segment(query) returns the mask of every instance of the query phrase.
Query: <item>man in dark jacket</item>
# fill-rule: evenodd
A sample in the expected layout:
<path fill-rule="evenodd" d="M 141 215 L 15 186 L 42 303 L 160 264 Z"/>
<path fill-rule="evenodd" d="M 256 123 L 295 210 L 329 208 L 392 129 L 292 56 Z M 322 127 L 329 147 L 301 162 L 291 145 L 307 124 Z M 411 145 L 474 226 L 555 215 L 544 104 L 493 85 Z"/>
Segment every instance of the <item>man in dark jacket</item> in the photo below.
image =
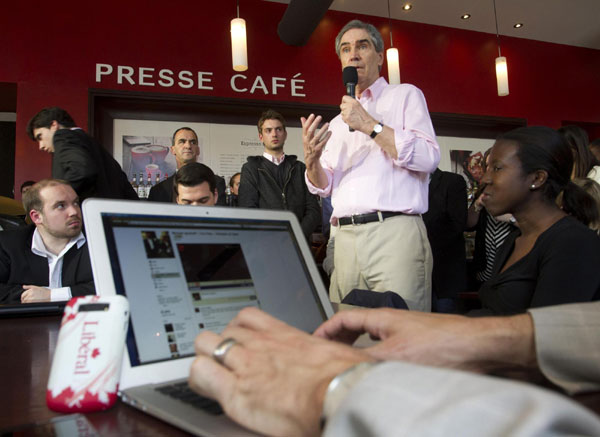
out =
<path fill-rule="evenodd" d="M 304 233 L 308 238 L 320 223 L 321 213 L 317 198 L 308 191 L 304 178 L 305 166 L 295 155 L 285 155 L 283 149 L 287 135 L 284 117 L 275 111 L 267 110 L 261 116 L 258 122 L 259 139 L 263 142 L 264 152 L 262 156 L 250 156 L 242 168 L 239 190 L 238 203 L 239 207 L 245 207 L 267 209 L 289 210 L 296 214 Z"/>
<path fill-rule="evenodd" d="M 464 235 L 467 217 L 467 200 L 466 183 L 463 177 L 457 174 L 436 169 L 430 178 L 429 191 L 429 209 L 423 216 L 433 256 L 432 290 L 433 294 L 432 303 L 433 311 L 451 313 L 457 311 L 456 302 L 459 292 L 467 290 L 466 279 L 466 259 Z"/>
<path fill-rule="evenodd" d="M 121 199 L 139 199 L 118 163 L 102 146 L 80 128 L 76 126 L 70 115 L 63 109 L 56 107 L 49 107 L 42 110 L 31 119 L 27 126 L 27 133 L 30 138 L 39 143 L 40 150 L 53 154 L 52 165 L 52 178 L 68 181 L 78 194 L 80 202 L 89 197 L 95 197 Z"/>

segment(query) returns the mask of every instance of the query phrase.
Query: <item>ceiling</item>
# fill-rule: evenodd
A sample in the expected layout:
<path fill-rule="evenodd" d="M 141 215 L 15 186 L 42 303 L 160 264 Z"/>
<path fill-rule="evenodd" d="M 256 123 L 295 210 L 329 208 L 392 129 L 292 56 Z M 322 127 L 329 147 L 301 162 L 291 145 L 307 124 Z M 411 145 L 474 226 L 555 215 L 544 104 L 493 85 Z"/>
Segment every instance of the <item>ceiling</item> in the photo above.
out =
<path fill-rule="evenodd" d="M 496 0 L 499 34 L 508 36 L 589 48 L 600 50 L 600 0 Z M 389 0 L 391 18 L 488 33 L 496 33 L 493 0 Z M 329 9 L 366 15 L 388 17 L 388 0 L 334 0 Z M 411 3 L 413 7 L 410 11 L 403 11 L 402 6 L 407 3 Z M 460 18 L 465 13 L 471 14 L 471 18 L 465 21 Z M 290 0 L 266 0 L 288 4 Z M 517 29 L 512 26 L 516 23 L 523 23 L 523 27 Z"/>

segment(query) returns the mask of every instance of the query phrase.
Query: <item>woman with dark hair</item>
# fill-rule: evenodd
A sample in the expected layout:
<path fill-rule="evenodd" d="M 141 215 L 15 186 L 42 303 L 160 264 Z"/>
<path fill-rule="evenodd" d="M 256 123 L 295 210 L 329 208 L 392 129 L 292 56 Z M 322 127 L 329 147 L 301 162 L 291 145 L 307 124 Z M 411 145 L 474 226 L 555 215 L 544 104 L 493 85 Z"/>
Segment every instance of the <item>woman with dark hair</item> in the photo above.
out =
<path fill-rule="evenodd" d="M 591 229 L 600 234 L 600 184 L 589 178 L 576 178 L 572 181 L 580 187 L 593 198 L 595 204 L 586 204 L 584 214 L 585 212 L 586 217 L 595 217 L 594 219 L 585 224 Z M 579 211 L 573 211 L 575 212 L 566 211 L 574 215 L 579 214 Z"/>
<path fill-rule="evenodd" d="M 575 125 L 568 125 L 558 129 L 558 132 L 565 138 L 571 149 L 574 160 L 573 170 L 571 175 L 571 179 L 578 178 L 591 178 L 600 184 L 600 164 L 589 148 L 590 143 L 588 133 L 580 127 Z"/>
<path fill-rule="evenodd" d="M 556 205 L 556 199 L 559 193 L 563 192 L 563 202 L 571 209 L 578 209 L 577 202 L 589 195 L 570 181 L 573 158 L 570 148 L 563 137 L 554 130 L 546 127 L 524 127 L 509 132 L 499 137 L 491 151 L 488 168 L 483 179 L 486 185 L 481 202 L 492 216 L 510 213 L 516 218 L 519 228 L 511 233 L 496 255 L 492 276 L 479 290 L 484 313 L 501 314 L 512 314 L 524 312 L 528 308 L 575 302 L 600 300 L 600 237 Z"/>

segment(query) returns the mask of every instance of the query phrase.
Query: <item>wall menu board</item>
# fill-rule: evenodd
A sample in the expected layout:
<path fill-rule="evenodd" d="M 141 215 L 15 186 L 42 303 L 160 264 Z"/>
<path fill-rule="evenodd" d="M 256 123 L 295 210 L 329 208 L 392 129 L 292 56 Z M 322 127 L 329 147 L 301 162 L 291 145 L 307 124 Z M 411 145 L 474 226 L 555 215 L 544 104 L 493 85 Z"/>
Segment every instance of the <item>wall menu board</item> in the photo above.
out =
<path fill-rule="evenodd" d="M 208 165 L 217 174 L 225 177 L 226 181 L 234 174 L 240 171 L 248 156 L 263 154 L 263 146 L 258 137 L 257 127 L 249 125 L 141 120 L 115 119 L 113 129 L 113 155 L 130 179 L 141 172 L 146 177 L 149 173 L 154 181 L 157 173 L 161 180 L 167 175 L 174 174 L 176 167 L 175 158 L 170 152 L 173 132 L 184 126 L 192 128 L 197 133 L 200 150 L 198 161 Z M 303 153 L 301 128 L 287 127 L 288 134 L 284 149 L 287 155 L 297 155 L 303 162 Z"/>

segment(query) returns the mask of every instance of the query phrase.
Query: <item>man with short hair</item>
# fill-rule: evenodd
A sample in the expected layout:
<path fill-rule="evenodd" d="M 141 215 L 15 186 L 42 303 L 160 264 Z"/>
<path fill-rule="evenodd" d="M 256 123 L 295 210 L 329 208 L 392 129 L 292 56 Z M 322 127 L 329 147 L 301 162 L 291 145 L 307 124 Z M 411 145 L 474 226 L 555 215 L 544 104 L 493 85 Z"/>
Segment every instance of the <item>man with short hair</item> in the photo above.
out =
<path fill-rule="evenodd" d="M 215 176 L 212 170 L 207 166 L 203 164 L 195 162 L 191 162 L 181 167 L 174 177 L 173 184 L 175 203 L 182 205 L 205 206 L 214 206 L 219 198 L 215 183 Z"/>
<path fill-rule="evenodd" d="M 388 290 L 398 293 L 412 310 L 431 311 L 431 289 L 432 255 L 421 213 L 427 212 L 429 174 L 435 170 L 440 159 L 440 151 L 422 92 L 410 84 L 389 85 L 379 72 L 383 62 L 383 41 L 375 26 L 354 19 L 342 28 L 336 39 L 336 48 L 342 68 L 355 67 L 357 71 L 356 98 L 347 95 L 342 98 L 340 115 L 319 128 L 322 118 L 313 114 L 302 120 L 307 182 L 310 191 L 323 197 L 331 195 L 333 208 L 332 224 L 339 225 L 336 233 L 334 263 L 335 267 L 330 296 L 333 301 L 340 301 L 354 288 L 383 292 Z"/>
<path fill-rule="evenodd" d="M 56 301 L 67 300 L 74 296 L 95 294 L 91 265 L 86 240 L 82 232 L 82 216 L 77 194 L 67 182 L 54 179 L 45 179 L 33 185 L 24 195 L 23 203 L 34 225 L 17 230 L 0 232 L 0 302 L 5 303 L 15 302 Z"/>
<path fill-rule="evenodd" d="M 29 190 L 35 183 L 35 181 L 29 180 L 22 183 L 20 189 L 21 196 L 23 196 L 25 192 Z"/>
<path fill-rule="evenodd" d="M 196 163 L 200 152 L 197 135 L 193 129 L 189 127 L 181 127 L 174 132 L 172 140 L 171 153 L 175 158 L 178 172 L 184 166 L 189 163 Z M 174 194 L 174 181 L 175 175 L 171 175 L 170 177 L 152 187 L 148 199 L 149 201 L 166 202 L 172 203 L 176 201 Z M 221 177 L 214 175 L 214 183 L 218 192 L 218 205 L 225 205 L 225 180 Z"/>
<path fill-rule="evenodd" d="M 287 210 L 294 212 L 300 222 L 303 231 L 308 239 L 320 222 L 321 213 L 317 198 L 308 191 L 304 178 L 305 166 L 295 155 L 285 155 L 283 150 L 287 135 L 285 121 L 282 115 L 275 111 L 269 109 L 262 114 L 258 122 L 259 139 L 263 142 L 264 152 L 262 156 L 250 156 L 242 168 L 238 200 L 238 206 L 242 207 Z"/>
<path fill-rule="evenodd" d="M 71 116 L 64 109 L 57 107 L 49 107 L 38 112 L 29 122 L 26 129 L 28 136 L 39 144 L 39 149 L 52 154 L 52 178 L 68 181 L 77 193 L 81 202 L 88 197 L 94 197 L 137 200 L 138 197 L 118 163 L 102 146 L 75 124 Z"/>

